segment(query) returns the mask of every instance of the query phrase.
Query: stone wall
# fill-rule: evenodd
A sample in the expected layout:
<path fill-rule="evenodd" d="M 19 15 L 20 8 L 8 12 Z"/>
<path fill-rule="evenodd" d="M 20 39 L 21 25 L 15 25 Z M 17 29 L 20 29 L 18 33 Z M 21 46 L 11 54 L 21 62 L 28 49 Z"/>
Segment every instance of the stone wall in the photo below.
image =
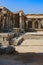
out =
<path fill-rule="evenodd" d="M 11 44 L 13 44 L 11 40 L 9 39 L 12 39 L 14 35 L 14 33 L 10 34 L 11 33 L 0 33 L 0 44 L 3 46 L 7 46 Z M 9 40 L 10 40 L 10 41 L 9 42 Z"/>

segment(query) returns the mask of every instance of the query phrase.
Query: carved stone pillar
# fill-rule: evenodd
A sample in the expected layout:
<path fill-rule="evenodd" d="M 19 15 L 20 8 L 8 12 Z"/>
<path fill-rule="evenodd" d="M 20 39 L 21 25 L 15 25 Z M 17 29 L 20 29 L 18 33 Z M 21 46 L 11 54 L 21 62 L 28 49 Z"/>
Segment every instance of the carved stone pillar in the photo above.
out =
<path fill-rule="evenodd" d="M 1 29 L 4 30 L 5 21 L 5 17 L 3 15 L 3 19 L 1 16 L 2 20 L 2 22 L 1 20 L 2 24 Z"/>
<path fill-rule="evenodd" d="M 35 28 L 34 25 L 34 20 L 32 23 L 32 28 L 34 29 Z"/>
<path fill-rule="evenodd" d="M 38 29 L 41 29 L 41 23 L 38 19 Z"/>
<path fill-rule="evenodd" d="M 41 21 L 41 29 L 43 29 L 43 18 Z"/>
<path fill-rule="evenodd" d="M 28 31 L 28 21 L 26 21 L 26 28 Z"/>
<path fill-rule="evenodd" d="M 19 24 L 21 30 L 22 28 L 22 12 L 20 12 L 19 15 L 20 19 L 19 17 Z"/>
<path fill-rule="evenodd" d="M 22 17 L 20 15 L 20 29 L 22 29 Z"/>
<path fill-rule="evenodd" d="M 11 16 L 10 17 L 10 29 L 12 29 L 13 25 L 12 27 L 13 23 L 13 20 Z"/>
<path fill-rule="evenodd" d="M 12 25 L 13 29 L 15 26 L 15 20 L 13 16 Z"/>
<path fill-rule="evenodd" d="M 8 31 L 8 15 L 6 18 L 7 28 Z"/>
<path fill-rule="evenodd" d="M 10 19 L 10 15 L 9 17 L 9 30 L 11 25 Z"/>

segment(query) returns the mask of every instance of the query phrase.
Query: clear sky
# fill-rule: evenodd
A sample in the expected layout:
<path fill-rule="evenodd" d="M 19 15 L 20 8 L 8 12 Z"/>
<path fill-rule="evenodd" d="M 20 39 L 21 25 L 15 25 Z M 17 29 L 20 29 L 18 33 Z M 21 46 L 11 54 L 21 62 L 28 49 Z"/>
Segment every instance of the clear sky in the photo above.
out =
<path fill-rule="evenodd" d="M 23 13 L 30 14 L 35 14 L 33 13 L 38 14 L 40 14 L 38 13 L 43 14 L 43 0 L 0 0 L 0 6 L 3 6 L 14 12 L 16 12 L 20 10 L 23 10 L 25 12 Z"/>

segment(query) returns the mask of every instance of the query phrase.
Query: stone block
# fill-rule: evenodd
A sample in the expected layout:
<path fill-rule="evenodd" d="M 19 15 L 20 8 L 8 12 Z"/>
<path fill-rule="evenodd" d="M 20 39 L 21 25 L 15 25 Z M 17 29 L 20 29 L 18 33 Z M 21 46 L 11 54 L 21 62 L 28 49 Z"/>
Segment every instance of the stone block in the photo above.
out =
<path fill-rule="evenodd" d="M 12 30 L 16 33 L 19 33 L 20 29 L 21 28 L 15 28 Z"/>
<path fill-rule="evenodd" d="M 2 46 L 8 46 L 9 45 L 9 41 L 2 41 L 1 44 L 2 42 Z"/>
<path fill-rule="evenodd" d="M 3 41 L 3 37 L 2 38 L 1 36 L 0 41 Z"/>

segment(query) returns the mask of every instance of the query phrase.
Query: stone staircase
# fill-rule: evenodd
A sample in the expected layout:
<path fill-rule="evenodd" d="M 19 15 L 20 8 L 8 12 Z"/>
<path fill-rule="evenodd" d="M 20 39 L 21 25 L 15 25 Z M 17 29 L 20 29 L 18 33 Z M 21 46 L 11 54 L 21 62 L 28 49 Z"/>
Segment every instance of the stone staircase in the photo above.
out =
<path fill-rule="evenodd" d="M 24 41 L 20 44 L 22 45 L 16 46 L 15 47 L 16 51 L 18 51 L 20 53 L 26 53 L 30 52 L 39 53 L 43 53 L 43 32 L 41 33 L 27 33 L 23 35 Z"/>
<path fill-rule="evenodd" d="M 39 32 L 35 33 L 27 33 L 23 35 L 23 38 L 26 39 L 38 39 L 36 40 L 40 39 L 43 39 L 43 32 L 41 33 L 37 33 Z"/>

